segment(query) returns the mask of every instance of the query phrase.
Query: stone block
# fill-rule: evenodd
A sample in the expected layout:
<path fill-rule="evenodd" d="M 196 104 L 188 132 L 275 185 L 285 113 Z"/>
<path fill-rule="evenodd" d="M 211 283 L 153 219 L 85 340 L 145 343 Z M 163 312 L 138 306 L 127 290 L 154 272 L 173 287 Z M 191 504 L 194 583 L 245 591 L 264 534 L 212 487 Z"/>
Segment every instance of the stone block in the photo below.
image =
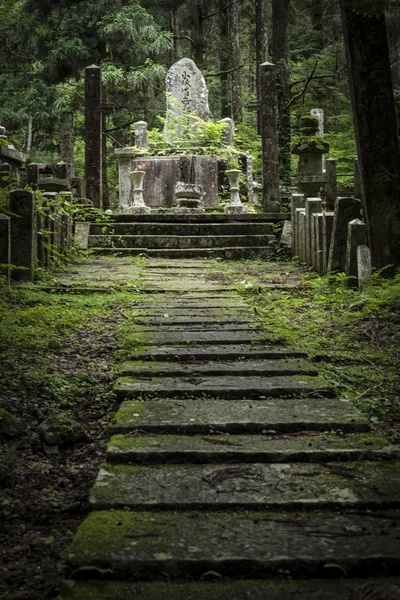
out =
<path fill-rule="evenodd" d="M 359 219 L 361 211 L 361 201 L 354 198 L 340 197 L 336 200 L 332 233 L 328 263 L 328 273 L 339 271 L 345 271 L 346 263 L 347 235 L 348 229 L 348 223 L 354 219 Z"/>
<path fill-rule="evenodd" d="M 11 221 L 11 263 L 17 267 L 22 267 L 13 270 L 12 275 L 13 279 L 20 280 L 29 280 L 33 281 L 36 252 L 36 226 L 35 203 L 35 196 L 34 192 L 23 190 L 16 190 L 11 192 L 10 197 L 10 210 L 12 214 Z"/>
<path fill-rule="evenodd" d="M 312 214 L 316 213 L 320 213 L 322 210 L 322 200 L 319 198 L 309 198 L 306 200 L 305 207 L 306 222 L 305 225 L 305 245 L 304 243 L 305 255 L 304 261 L 310 266 L 312 265 Z"/>
<path fill-rule="evenodd" d="M 36 186 L 38 182 L 39 178 L 39 164 L 35 163 L 31 163 L 27 165 L 27 171 L 28 185 L 32 186 Z"/>
<path fill-rule="evenodd" d="M 144 121 L 139 121 L 135 123 L 135 146 L 142 148 L 146 148 L 147 149 L 149 144 L 148 141 L 147 129 L 148 127 L 147 123 Z"/>
<path fill-rule="evenodd" d="M 302 194 L 292 194 L 291 199 L 291 210 L 292 232 L 292 248 L 294 256 L 298 256 L 298 213 L 296 209 L 301 209 L 305 208 L 305 196 Z"/>
<path fill-rule="evenodd" d="M 56 164 L 56 165 L 54 169 L 55 173 L 55 177 L 61 179 L 67 179 L 68 175 L 68 166 L 66 162 L 62 161 L 61 161 Z"/>
<path fill-rule="evenodd" d="M 86 222 L 76 222 L 75 225 L 75 231 L 74 240 L 75 246 L 79 249 L 85 250 L 88 248 L 89 238 L 90 227 L 90 223 Z"/>
<path fill-rule="evenodd" d="M 357 246 L 357 268 L 358 286 L 361 291 L 371 286 L 372 284 L 372 269 L 371 252 L 368 246 L 364 245 Z"/>
<path fill-rule="evenodd" d="M 316 272 L 320 273 L 322 272 L 323 238 L 323 219 L 324 215 L 322 212 L 312 214 L 312 238 L 311 242 L 312 252 L 312 267 Z"/>
<path fill-rule="evenodd" d="M 301 262 L 306 262 L 306 213 L 305 209 L 297 209 L 299 212 L 299 217 L 298 228 L 299 236 L 298 234 L 299 242 L 299 251 L 298 255 Z"/>
<path fill-rule="evenodd" d="M 367 226 L 359 219 L 354 219 L 348 223 L 347 249 L 346 252 L 346 275 L 350 278 L 348 283 L 352 286 L 357 287 L 358 268 L 357 251 L 358 246 L 365 246 L 367 238 Z"/>
<path fill-rule="evenodd" d="M 334 217 L 334 212 L 328 212 L 324 213 L 323 212 L 322 231 L 323 244 L 322 249 L 322 274 L 327 274 L 329 252 L 331 241 L 332 230 Z"/>
<path fill-rule="evenodd" d="M 0 188 L 5 189 L 3 188 L 7 188 L 10 185 L 12 177 L 12 171 L 11 166 L 10 164 L 5 162 L 0 165 Z"/>
<path fill-rule="evenodd" d="M 10 283 L 10 273 L 11 273 L 9 265 L 11 264 L 11 222 L 10 217 L 0 213 L 0 275 L 6 277 L 8 284 Z"/>
<path fill-rule="evenodd" d="M 280 246 L 283 246 L 288 248 L 292 248 L 292 223 L 289 221 L 287 219 L 284 223 L 280 241 Z"/>
<path fill-rule="evenodd" d="M 235 124 L 233 120 L 228 117 L 221 120 L 222 121 L 220 122 L 225 124 L 225 127 L 223 132 L 223 136 L 222 140 L 224 144 L 231 146 L 235 145 L 234 144 L 234 140 Z"/>

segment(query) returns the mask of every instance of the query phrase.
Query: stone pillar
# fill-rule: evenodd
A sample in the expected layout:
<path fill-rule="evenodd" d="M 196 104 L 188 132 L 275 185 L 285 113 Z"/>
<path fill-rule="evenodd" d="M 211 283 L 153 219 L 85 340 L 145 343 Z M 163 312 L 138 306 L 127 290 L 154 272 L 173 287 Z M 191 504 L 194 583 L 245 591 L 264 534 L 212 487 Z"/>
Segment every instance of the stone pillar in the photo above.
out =
<path fill-rule="evenodd" d="M 312 215 L 315 213 L 320 213 L 322 210 L 322 200 L 319 198 L 308 198 L 305 203 L 306 226 L 305 239 L 305 256 L 304 260 L 310 267 L 312 264 L 312 257 L 313 253 L 312 244 Z"/>
<path fill-rule="evenodd" d="M 360 171 L 358 158 L 355 158 L 354 161 L 353 165 L 354 169 L 354 194 L 355 198 L 359 199 L 363 198 L 362 197 L 361 176 Z"/>
<path fill-rule="evenodd" d="M 27 165 L 27 181 L 28 185 L 34 189 L 37 189 L 37 185 L 39 177 L 39 165 L 36 163 L 31 163 Z"/>
<path fill-rule="evenodd" d="M 86 194 L 89 199 L 93 201 L 94 208 L 102 208 L 102 114 L 101 110 L 102 96 L 101 71 L 100 67 L 94 65 L 85 68 L 85 165 L 86 187 Z"/>
<path fill-rule="evenodd" d="M 10 217 L 0 213 L 0 265 L 10 265 L 11 263 L 11 222 Z M 10 266 L 6 266 L 4 267 L 0 267 L 0 275 L 6 277 L 8 285 L 10 282 Z"/>
<path fill-rule="evenodd" d="M 33 281 L 36 252 L 36 233 L 35 210 L 35 196 L 34 192 L 23 190 L 16 190 L 11 192 L 10 197 L 10 210 L 12 214 L 11 221 L 11 263 L 18 267 L 23 267 L 23 269 L 14 269 L 12 273 L 13 279 L 20 280 L 29 280 Z"/>
<path fill-rule="evenodd" d="M 306 209 L 296 209 L 298 212 L 298 236 L 299 244 L 298 251 L 299 249 L 298 255 L 301 262 L 306 262 Z"/>
<path fill-rule="evenodd" d="M 149 145 L 148 140 L 147 130 L 148 126 L 145 121 L 139 121 L 135 123 L 135 146 L 142 148 L 146 148 L 147 149 Z"/>
<path fill-rule="evenodd" d="M 344 271 L 346 264 L 347 234 L 349 221 L 360 218 L 361 206 L 361 201 L 357 199 L 344 197 L 339 197 L 336 202 L 329 255 L 327 272 L 330 273 L 336 271 Z"/>
<path fill-rule="evenodd" d="M 323 252 L 323 219 L 324 215 L 322 212 L 312 214 L 312 230 L 311 234 L 312 240 L 312 266 L 315 271 L 322 274 Z"/>
<path fill-rule="evenodd" d="M 67 166 L 66 169 L 67 174 L 65 178 L 73 178 L 75 174 L 74 169 L 74 116 L 72 112 L 67 111 L 60 114 L 60 160 L 65 162 Z"/>
<path fill-rule="evenodd" d="M 11 183 L 11 165 L 5 162 L 0 165 L 0 189 L 4 189 L 9 187 Z"/>
<path fill-rule="evenodd" d="M 118 159 L 119 185 L 119 199 L 120 209 L 122 213 L 126 213 L 128 210 L 130 205 L 131 189 L 130 173 L 132 172 L 132 161 L 131 157 L 125 157 L 119 156 Z"/>
<path fill-rule="evenodd" d="M 55 176 L 60 179 L 67 179 L 68 175 L 68 168 L 67 163 L 63 161 L 59 161 L 56 165 L 54 171 L 55 169 Z"/>
<path fill-rule="evenodd" d="M 76 222 L 75 227 L 74 243 L 76 248 L 84 250 L 88 248 L 89 241 L 90 227 L 90 222 Z"/>
<path fill-rule="evenodd" d="M 348 283 L 352 286 L 357 287 L 358 266 L 357 255 L 357 250 L 358 246 L 366 246 L 367 230 L 366 225 L 358 218 L 348 222 L 347 250 L 346 251 L 346 274 L 350 279 Z"/>
<path fill-rule="evenodd" d="M 323 212 L 322 231 L 323 244 L 322 251 L 322 273 L 323 275 L 327 274 L 328 270 L 328 263 L 332 232 L 334 217 L 334 212 Z"/>
<path fill-rule="evenodd" d="M 292 194 L 291 199 L 291 210 L 292 232 L 292 250 L 294 256 L 298 256 L 299 252 L 298 227 L 298 214 L 297 209 L 303 209 L 305 206 L 305 196 L 302 194 Z"/>
<path fill-rule="evenodd" d="M 357 246 L 357 268 L 358 286 L 361 291 L 371 286 L 372 284 L 372 276 L 371 253 L 369 247 L 365 245 Z"/>
<path fill-rule="evenodd" d="M 221 122 L 225 124 L 225 127 L 223 131 L 222 142 L 227 145 L 229 146 L 233 146 L 234 144 L 234 140 L 235 124 L 233 120 L 233 119 L 227 117 L 227 118 L 222 119 Z"/>
<path fill-rule="evenodd" d="M 251 154 L 246 154 L 246 171 L 247 193 L 247 198 L 249 203 L 252 204 L 254 201 L 254 195 L 253 182 L 254 184 L 253 175 L 253 158 Z"/>
<path fill-rule="evenodd" d="M 261 63 L 259 70 L 260 82 L 260 112 L 262 147 L 263 196 L 263 203 L 264 209 L 268 212 L 280 212 L 279 165 L 278 130 L 277 125 L 277 101 L 276 80 L 275 65 L 269 62 Z"/>
<path fill-rule="evenodd" d="M 327 179 L 326 190 L 326 207 L 329 211 L 334 209 L 337 196 L 337 168 L 336 159 L 328 158 L 326 162 L 326 175 Z"/>

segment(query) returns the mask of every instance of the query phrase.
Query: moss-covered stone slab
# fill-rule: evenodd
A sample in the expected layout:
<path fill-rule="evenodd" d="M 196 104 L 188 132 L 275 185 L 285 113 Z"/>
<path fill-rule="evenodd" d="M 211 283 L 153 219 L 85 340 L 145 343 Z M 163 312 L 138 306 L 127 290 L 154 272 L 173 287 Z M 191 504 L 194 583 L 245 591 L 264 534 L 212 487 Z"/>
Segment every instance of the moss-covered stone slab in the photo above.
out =
<path fill-rule="evenodd" d="M 174 578 L 189 576 L 200 577 L 212 569 L 224 577 L 247 578 L 275 576 L 308 578 L 322 576 L 343 577 L 344 573 L 349 577 L 398 574 L 400 566 L 400 539 L 397 519 L 353 514 L 338 515 L 334 513 L 303 514 L 239 513 L 234 514 L 164 513 L 117 511 L 102 511 L 91 513 L 80 527 L 66 555 L 67 564 L 73 569 L 88 565 L 112 569 L 114 580 L 126 576 L 143 579 L 162 575 Z"/>
<path fill-rule="evenodd" d="M 184 330 L 177 332 L 169 331 L 151 332 L 146 333 L 145 345 L 172 345 L 195 344 L 253 344 L 267 342 L 267 337 L 263 334 L 258 334 L 251 331 L 197 331 Z"/>
<path fill-rule="evenodd" d="M 154 346 L 138 352 L 133 355 L 135 359 L 142 360 L 149 360 L 174 362 L 179 361 L 188 361 L 221 360 L 238 361 L 248 359 L 279 359 L 287 357 L 302 358 L 307 357 L 306 353 L 297 349 L 283 347 L 276 345 L 272 346 L 254 345 L 224 345 L 216 346 L 212 345 L 196 346 L 191 346 L 185 345 L 170 347 Z"/>
<path fill-rule="evenodd" d="M 160 334 L 175 332 L 195 332 L 197 331 L 206 333 L 207 332 L 227 332 L 231 331 L 240 332 L 262 332 L 263 330 L 260 325 L 254 322 L 240 323 L 215 323 L 209 322 L 205 324 L 197 323 L 170 324 L 165 326 L 166 325 L 155 324 L 143 325 L 136 322 L 137 328 L 140 331 L 144 334 L 156 332 Z"/>
<path fill-rule="evenodd" d="M 184 378 L 188 377 L 232 375 L 239 376 L 273 376 L 277 375 L 284 376 L 298 375 L 317 376 L 318 370 L 307 361 L 303 359 L 288 359 L 284 358 L 280 360 L 257 360 L 221 362 L 216 361 L 199 363 L 187 361 L 187 363 L 129 361 L 122 363 L 120 372 L 121 376 L 142 377 L 179 377 Z"/>
<path fill-rule="evenodd" d="M 250 316 L 237 315 L 233 316 L 210 316 L 205 310 L 203 316 L 196 316 L 186 312 L 185 316 L 171 315 L 163 316 L 166 314 L 158 313 L 158 316 L 147 315 L 145 314 L 138 317 L 136 311 L 131 311 L 136 315 L 135 322 L 136 325 L 159 327 L 175 325 L 176 326 L 185 326 L 200 325 L 218 327 L 229 325 L 241 326 L 254 323 L 254 318 Z"/>
<path fill-rule="evenodd" d="M 201 258 L 220 258 L 232 260 L 267 258 L 274 254 L 274 245 L 250 246 L 245 247 L 232 245 L 227 247 L 181 248 L 171 247 L 163 248 L 133 247 L 123 246 L 117 247 L 97 246 L 90 246 L 91 254 L 97 255 L 101 254 L 112 255 L 117 254 L 121 256 L 140 256 L 144 255 L 150 259 L 156 258 L 160 258 L 176 260 L 192 258 L 200 259 Z M 233 238 L 232 243 L 236 244 L 237 240 Z M 89 237 L 89 242 L 92 243 Z"/>
<path fill-rule="evenodd" d="M 207 319 L 224 318 L 246 322 L 248 319 L 252 320 L 252 314 L 248 307 L 241 306 L 237 307 L 230 307 L 229 310 L 225 307 L 210 307 L 206 308 L 190 307 L 176 305 L 174 306 L 163 306 L 148 308 L 136 307 L 129 312 L 135 320 L 152 319 L 171 319 L 173 318 L 182 319 L 182 321 L 194 319 Z"/>
<path fill-rule="evenodd" d="M 108 224 L 104 223 L 92 223 L 90 229 L 91 235 L 124 235 L 129 234 L 141 236 L 146 235 L 154 235 L 158 236 L 163 235 L 186 236 L 245 235 L 253 234 L 262 235 L 269 235 L 273 234 L 273 226 L 269 223 L 248 223 L 244 222 L 220 223 L 155 223 L 112 223 Z"/>
<path fill-rule="evenodd" d="M 393 578 L 372 580 L 343 580 L 331 581 L 324 579 L 305 581 L 284 581 L 250 580 L 232 581 L 219 583 L 189 582 L 180 583 L 168 582 L 155 582 L 151 583 L 141 582 L 93 581 L 82 583 L 78 581 L 72 589 L 65 585 L 58 600 L 121 600 L 122 598 L 142 600 L 295 600 L 355 600 L 357 594 L 370 590 L 375 591 L 375 594 L 386 594 L 388 598 L 394 599 L 400 597 L 400 580 Z"/>
<path fill-rule="evenodd" d="M 114 391 L 118 398 L 135 398 L 143 394 L 156 394 L 165 397 L 196 397 L 203 396 L 229 398 L 249 398 L 291 396 L 300 396 L 325 397 L 334 395 L 332 387 L 322 378 L 303 375 L 262 377 L 250 376 L 246 377 L 224 376 L 214 377 L 196 376 L 185 378 L 183 372 L 180 377 L 176 378 L 171 377 L 167 378 L 155 377 L 151 379 L 136 379 L 129 377 L 120 377 L 114 386 Z"/>
<path fill-rule="evenodd" d="M 400 459 L 400 447 L 392 445 L 383 438 L 369 434 L 348 434 L 344 435 L 322 434 L 301 434 L 229 435 L 225 434 L 202 436 L 154 435 L 136 433 L 132 435 L 117 435 L 112 437 L 107 448 L 107 459 L 109 463 L 128 464 L 142 464 L 241 462 L 275 463 L 292 462 L 322 462 L 367 460 L 371 461 Z"/>
<path fill-rule="evenodd" d="M 378 462 L 360 461 L 343 464 L 333 463 L 318 464 L 312 463 L 282 463 L 266 464 L 260 463 L 244 464 L 240 463 L 207 465 L 180 464 L 145 466 L 117 465 L 105 464 L 100 470 L 90 494 L 90 502 L 93 508 L 100 510 L 108 509 L 193 510 L 246 509 L 250 510 L 267 509 L 315 509 L 353 507 L 400 507 L 400 461 Z"/>
<path fill-rule="evenodd" d="M 122 403 L 115 417 L 113 428 L 115 433 L 126 433 L 138 429 L 152 433 L 185 434 L 212 434 L 216 432 L 237 433 L 262 433 L 336 430 L 358 432 L 370 430 L 369 421 L 349 402 L 342 402 L 336 399 L 303 399 L 239 400 L 207 399 L 193 400 L 172 399 L 168 400 L 160 399 L 142 401 L 127 401 Z"/>

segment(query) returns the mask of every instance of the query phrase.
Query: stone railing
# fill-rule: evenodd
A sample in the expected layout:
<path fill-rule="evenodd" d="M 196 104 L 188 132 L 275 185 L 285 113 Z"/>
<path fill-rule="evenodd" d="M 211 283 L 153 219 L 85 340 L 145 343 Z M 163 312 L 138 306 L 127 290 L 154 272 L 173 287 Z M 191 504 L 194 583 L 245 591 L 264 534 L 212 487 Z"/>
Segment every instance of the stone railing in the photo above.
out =
<path fill-rule="evenodd" d="M 299 260 L 323 275 L 335 272 L 344 272 L 348 275 L 350 284 L 362 287 L 371 279 L 371 258 L 369 249 L 367 245 L 367 225 L 361 221 L 361 201 L 355 198 L 340 197 L 336 199 L 333 211 L 325 211 L 321 198 L 307 198 L 302 194 L 293 194 L 291 202 L 291 238 L 292 252 Z"/>
<path fill-rule="evenodd" d="M 9 216 L 0 213 L 0 267 L 2 274 L 6 274 L 8 279 L 33 281 L 36 266 L 49 267 L 68 253 L 72 247 L 73 220 L 72 215 L 72 192 L 64 192 L 60 194 L 54 192 L 47 192 L 37 198 L 35 192 L 20 189 L 10 192 Z"/>

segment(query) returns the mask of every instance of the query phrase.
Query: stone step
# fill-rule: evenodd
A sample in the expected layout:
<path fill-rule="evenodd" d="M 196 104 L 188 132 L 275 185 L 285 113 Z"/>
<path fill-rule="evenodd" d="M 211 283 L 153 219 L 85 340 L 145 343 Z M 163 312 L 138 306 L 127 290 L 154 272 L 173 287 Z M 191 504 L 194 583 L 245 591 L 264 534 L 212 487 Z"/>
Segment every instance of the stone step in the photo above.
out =
<path fill-rule="evenodd" d="M 167 325 L 153 324 L 145 325 L 136 321 L 134 326 L 136 332 L 147 335 L 147 333 L 168 334 L 175 332 L 197 332 L 210 333 L 214 332 L 223 333 L 231 331 L 238 332 L 244 332 L 263 333 L 263 328 L 253 319 L 245 323 L 214 323 L 210 321 L 204 324 L 187 322 L 182 324 L 176 323 L 171 323 Z"/>
<path fill-rule="evenodd" d="M 185 223 L 162 223 L 158 222 L 146 223 L 135 222 L 133 223 L 92 223 L 90 227 L 90 235 L 101 236 L 108 235 L 113 235 L 160 236 L 164 235 L 171 236 L 215 236 L 262 235 L 274 235 L 273 225 L 269 223 L 259 222 L 249 222 L 195 223 L 191 222 Z"/>
<path fill-rule="evenodd" d="M 328 397 L 334 395 L 334 389 L 321 377 L 303 375 L 260 377 L 254 376 L 242 377 L 230 376 L 204 377 L 198 376 L 181 377 L 137 379 L 130 377 L 120 377 L 116 382 L 113 389 L 118 399 L 135 398 L 144 395 L 153 395 L 165 398 L 199 397 L 238 398 L 260 398 L 285 396 L 290 397 L 300 396 L 309 397 Z"/>
<path fill-rule="evenodd" d="M 297 358 L 306 358 L 308 354 L 297 349 L 277 346 L 247 345 L 223 345 L 215 346 L 211 345 L 197 346 L 189 346 L 187 345 L 170 347 L 168 346 L 163 347 L 161 346 L 148 347 L 144 350 L 139 350 L 135 353 L 128 354 L 128 358 L 133 358 L 139 360 L 168 361 L 168 362 L 216 360 L 229 361 L 236 361 L 248 359 L 266 359 Z"/>
<path fill-rule="evenodd" d="M 150 258 L 154 257 L 163 258 L 179 259 L 192 258 L 220 258 L 232 260 L 237 260 L 253 258 L 267 258 L 273 255 L 276 250 L 271 246 L 252 246 L 244 247 L 243 246 L 230 246 L 218 248 L 197 248 L 195 247 L 183 249 L 176 249 L 172 248 L 164 249 L 158 249 L 143 247 L 132 248 L 128 247 L 102 247 L 90 246 L 91 254 L 107 255 L 106 254 L 125 256 L 131 256 L 144 255 Z M 235 245 L 238 241 L 234 239 Z"/>
<path fill-rule="evenodd" d="M 128 464 L 204 463 L 251 462 L 261 463 L 322 462 L 367 460 L 371 461 L 400 459 L 400 446 L 392 446 L 383 438 L 369 434 L 356 434 L 338 435 L 322 433 L 245 435 L 229 435 L 225 434 L 206 436 L 154 435 L 137 432 L 132 434 L 112 436 L 107 449 L 107 459 L 109 463 Z"/>
<path fill-rule="evenodd" d="M 144 580 L 154 577 L 172 578 L 185 577 L 200 578 L 208 571 L 215 571 L 221 577 L 245 578 L 268 577 L 293 578 L 328 577 L 364 577 L 398 575 L 400 567 L 400 537 L 398 533 L 398 519 L 364 515 L 321 512 L 316 514 L 252 513 L 188 514 L 118 511 L 92 512 L 80 527 L 66 555 L 66 562 L 73 571 L 84 566 L 112 569 L 113 578 L 134 577 Z"/>
<path fill-rule="evenodd" d="M 171 582 L 139 582 L 97 581 L 79 582 L 73 587 L 66 586 L 62 591 L 62 600 L 120 600 L 124 598 L 146 600 L 301 600 L 354 600 L 362 597 L 371 599 L 394 600 L 400 598 L 400 579 L 392 578 L 383 578 L 378 580 L 358 579 L 329 581 L 325 579 L 316 579 L 309 581 L 250 580 L 215 582 L 183 582 L 179 583 Z M 209 577 L 220 578 L 217 574 L 210 574 Z M 368 591 L 375 596 L 364 596 Z"/>
<path fill-rule="evenodd" d="M 135 323 L 140 324 L 139 320 L 149 319 L 147 320 L 162 319 L 179 322 L 200 322 L 204 319 L 205 324 L 208 320 L 213 320 L 217 318 L 223 318 L 224 320 L 231 319 L 231 322 L 245 322 L 253 320 L 252 314 L 249 307 L 242 305 L 229 307 L 229 309 L 222 306 L 216 306 L 204 308 L 192 305 L 191 306 L 168 303 L 160 306 L 154 304 L 146 305 L 148 308 L 142 308 L 142 304 L 132 307 L 132 309 L 125 310 L 126 313 L 131 314 L 135 319 Z"/>
<path fill-rule="evenodd" d="M 118 249 L 123 248 L 174 249 L 184 250 L 196 248 L 197 249 L 207 249 L 233 247 L 254 247 L 268 246 L 270 242 L 275 243 L 275 236 L 267 235 L 231 235 L 178 236 L 173 235 L 89 235 L 89 248 L 97 248 L 101 247 Z"/>
<path fill-rule="evenodd" d="M 291 217 L 290 212 L 272 213 L 263 213 L 243 214 L 229 215 L 222 213 L 207 213 L 191 215 L 189 214 L 180 215 L 172 212 L 166 213 L 159 213 L 154 212 L 150 214 L 142 214 L 136 215 L 123 213 L 111 215 L 110 219 L 114 222 L 121 223 L 136 223 L 140 222 L 153 223 L 165 222 L 170 223 L 215 223 L 238 222 L 252 222 L 257 223 L 261 222 L 272 223 L 279 222 L 285 220 L 290 220 Z M 109 220 L 102 223 L 106 225 L 110 223 Z"/>
<path fill-rule="evenodd" d="M 139 466 L 106 464 L 101 467 L 90 493 L 89 503 L 96 510 L 118 509 L 127 508 L 131 510 L 226 510 L 234 509 L 253 510 L 317 510 L 341 508 L 400 508 L 400 461 L 377 462 L 359 461 L 344 464 L 332 463 L 317 464 L 313 463 L 256 463 L 248 464 L 238 463 L 207 465 L 177 464 Z"/>
<path fill-rule="evenodd" d="M 148 327 L 153 326 L 189 325 L 209 325 L 222 326 L 234 324 L 241 325 L 250 323 L 254 323 L 254 318 L 237 315 L 237 316 L 224 317 L 208 316 L 193 316 L 185 314 L 185 316 L 178 316 L 174 315 L 164 316 L 157 316 L 145 315 L 137 317 L 137 311 L 133 311 L 135 315 L 135 325 Z"/>
<path fill-rule="evenodd" d="M 115 417 L 113 432 L 125 434 L 137 430 L 158 434 L 194 435 L 198 434 L 205 435 L 224 432 L 234 434 L 269 434 L 278 432 L 331 431 L 356 432 L 365 432 L 371 429 L 369 422 L 351 403 L 328 398 L 320 399 L 316 398 L 310 399 L 303 398 L 287 399 L 275 398 L 270 400 L 262 399 L 254 401 L 244 400 L 205 399 L 193 400 L 171 399 L 167 400 L 127 401 L 122 403 Z"/>
<path fill-rule="evenodd" d="M 291 360 L 284 358 L 280 360 L 255 360 L 235 362 L 211 362 L 197 363 L 191 362 L 185 363 L 128 361 L 121 364 L 120 376 L 141 377 L 180 377 L 182 378 L 203 376 L 214 377 L 224 375 L 247 376 L 273 376 L 277 375 L 284 376 L 297 375 L 318 376 L 318 370 L 307 361 L 303 359 Z"/>
<path fill-rule="evenodd" d="M 206 345 L 249 344 L 259 344 L 268 342 L 268 338 L 265 334 L 249 331 L 200 331 L 181 330 L 177 332 L 169 331 L 149 332 L 143 335 L 140 331 L 130 334 L 127 338 L 128 343 L 130 338 L 134 343 L 149 346 L 162 346 L 166 345 L 170 346 L 193 345 Z M 269 341 L 273 343 L 276 339 L 271 335 Z"/>

